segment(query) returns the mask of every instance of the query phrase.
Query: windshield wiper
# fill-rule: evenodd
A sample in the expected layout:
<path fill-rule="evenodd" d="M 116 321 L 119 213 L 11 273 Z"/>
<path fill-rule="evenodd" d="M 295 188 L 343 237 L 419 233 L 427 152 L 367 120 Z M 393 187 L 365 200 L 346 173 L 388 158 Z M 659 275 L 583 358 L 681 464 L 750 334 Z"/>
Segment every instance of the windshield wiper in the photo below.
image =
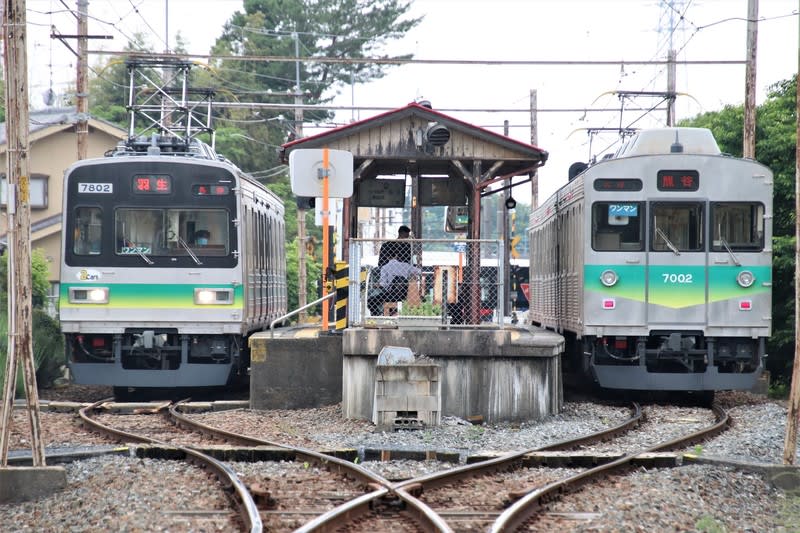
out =
<path fill-rule="evenodd" d="M 196 255 L 187 244 L 182 237 L 178 236 L 178 242 L 181 246 L 185 248 L 185 249 L 193 260 L 195 261 L 197 265 L 202 265 L 202 263 Z"/>
<path fill-rule="evenodd" d="M 670 250 L 676 255 L 680 255 L 680 253 L 675 245 L 671 242 L 667 236 L 660 228 L 656 227 L 655 232 L 656 230 L 656 235 L 662 238 Z"/>
<path fill-rule="evenodd" d="M 720 236 L 720 240 L 726 250 L 730 256 L 736 266 L 741 266 L 741 262 L 739 261 L 737 256 L 733 253 L 724 237 Z"/>
<path fill-rule="evenodd" d="M 154 263 L 145 253 L 138 249 L 137 248 L 136 253 L 149 265 L 155 264 Z"/>

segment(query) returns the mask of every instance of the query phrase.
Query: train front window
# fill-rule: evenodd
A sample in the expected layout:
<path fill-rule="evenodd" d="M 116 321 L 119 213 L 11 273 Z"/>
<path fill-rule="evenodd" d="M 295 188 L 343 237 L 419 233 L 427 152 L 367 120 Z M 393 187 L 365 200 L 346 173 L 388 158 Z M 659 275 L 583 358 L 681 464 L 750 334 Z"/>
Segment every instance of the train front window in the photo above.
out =
<path fill-rule="evenodd" d="M 676 253 L 683 252 L 704 251 L 704 237 L 703 203 L 653 203 L 651 208 L 652 214 L 652 224 L 651 247 L 652 251 L 663 251 Z"/>
<path fill-rule="evenodd" d="M 74 216 L 74 234 L 73 253 L 77 255 L 99 255 L 102 251 L 101 247 L 102 225 L 102 213 L 99 207 L 80 207 L 75 209 Z"/>
<path fill-rule="evenodd" d="M 595 202 L 592 207 L 592 246 L 595 251 L 640 251 L 644 249 L 643 212 L 643 205 L 639 202 Z"/>
<path fill-rule="evenodd" d="M 200 256 L 217 256 L 228 255 L 230 250 L 229 239 L 230 232 L 228 211 L 224 209 L 162 209 L 118 208 L 115 213 L 116 246 L 115 251 L 118 255 L 175 256 L 195 255 Z"/>
<path fill-rule="evenodd" d="M 737 202 L 729 203 L 714 203 L 711 207 L 712 251 L 719 251 L 734 250 L 745 251 L 750 250 L 755 251 L 763 249 L 764 243 L 764 205 L 759 203 Z"/>

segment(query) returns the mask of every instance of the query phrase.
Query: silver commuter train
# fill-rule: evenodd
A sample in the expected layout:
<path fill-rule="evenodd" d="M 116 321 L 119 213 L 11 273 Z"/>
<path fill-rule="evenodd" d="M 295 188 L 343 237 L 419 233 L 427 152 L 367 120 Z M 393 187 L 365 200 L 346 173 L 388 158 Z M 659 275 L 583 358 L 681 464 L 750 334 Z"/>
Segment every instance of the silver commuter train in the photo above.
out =
<path fill-rule="evenodd" d="M 757 162 L 721 154 L 711 131 L 700 128 L 668 128 L 638 132 L 612 156 L 584 169 L 531 214 L 530 235 L 531 322 L 564 333 L 567 346 L 565 366 L 590 377 L 602 388 L 661 391 L 708 391 L 752 388 L 762 371 L 766 340 L 771 336 L 772 264 L 772 171 Z"/>
<path fill-rule="evenodd" d="M 111 385 L 120 393 L 128 388 L 224 386 L 237 376 L 245 376 L 249 365 L 248 334 L 267 328 L 271 321 L 287 312 L 287 294 L 284 237 L 284 205 L 277 196 L 199 141 L 180 143 L 166 136 L 122 142 L 108 157 L 79 161 L 65 171 L 60 289 L 60 321 L 65 336 L 67 361 L 76 383 Z"/>

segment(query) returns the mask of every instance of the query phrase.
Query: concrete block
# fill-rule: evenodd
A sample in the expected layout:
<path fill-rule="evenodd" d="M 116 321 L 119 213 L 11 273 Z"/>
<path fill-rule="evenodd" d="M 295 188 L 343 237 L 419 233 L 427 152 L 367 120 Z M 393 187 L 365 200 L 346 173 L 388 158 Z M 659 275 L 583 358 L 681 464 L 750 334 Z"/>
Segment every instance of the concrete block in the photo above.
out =
<path fill-rule="evenodd" d="M 439 425 L 441 417 L 441 382 L 439 378 L 439 366 L 428 364 L 401 364 L 397 365 L 377 365 L 375 371 L 373 424 L 385 430 L 403 427 L 402 423 L 398 424 L 399 419 L 405 419 L 410 430 L 420 425 L 431 426 Z"/>
<path fill-rule="evenodd" d="M 66 471 L 64 467 L 56 466 L 44 466 L 42 467 L 0 467 L 0 503 L 4 503 L 29 500 L 45 497 L 64 489 L 67 485 Z"/>
<path fill-rule="evenodd" d="M 315 337 L 271 338 L 267 335 L 258 334 L 250 337 L 251 357 L 250 407 L 254 409 L 287 409 L 310 408 L 342 402 L 342 337 L 324 335 Z"/>

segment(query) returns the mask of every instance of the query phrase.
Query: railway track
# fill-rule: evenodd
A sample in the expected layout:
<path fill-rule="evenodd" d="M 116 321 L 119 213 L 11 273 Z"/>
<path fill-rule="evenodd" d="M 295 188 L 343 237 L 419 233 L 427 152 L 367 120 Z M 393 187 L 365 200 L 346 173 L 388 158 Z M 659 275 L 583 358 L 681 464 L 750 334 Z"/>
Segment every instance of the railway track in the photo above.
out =
<path fill-rule="evenodd" d="M 353 462 L 305 448 L 295 447 L 220 430 L 192 421 L 178 411 L 178 404 L 166 403 L 135 410 L 134 414 L 123 416 L 107 414 L 91 416 L 110 400 L 103 400 L 79 410 L 81 420 L 88 427 L 117 441 L 155 444 L 172 447 L 185 454 L 186 459 L 210 468 L 226 489 L 232 489 L 231 496 L 239 511 L 241 520 L 250 531 L 286 531 L 296 529 L 313 517 L 323 514 L 344 501 L 355 501 L 366 492 L 374 497 L 390 493 L 391 482 Z M 212 443 L 221 442 L 254 447 L 271 447 L 282 451 L 280 469 L 265 477 L 256 471 L 241 477 L 230 467 L 197 448 Z M 391 512 L 379 515 L 380 521 L 387 530 L 423 531 L 415 525 L 419 520 L 426 521 L 426 509 L 422 509 L 416 521 L 405 511 L 398 507 Z M 436 528 L 442 527 L 435 515 L 427 519 Z M 167 413 L 172 424 L 165 419 L 158 418 Z M 115 427 L 121 420 L 126 429 Z M 174 431 L 176 427 L 185 428 L 183 433 Z M 414 507 L 414 501 L 408 501 L 405 505 Z M 194 444 L 186 444 L 187 437 Z"/>
<path fill-rule="evenodd" d="M 646 421 L 641 408 L 634 403 L 629 418 L 619 425 L 588 435 L 555 443 L 549 446 L 529 449 L 405 480 L 393 482 L 349 460 L 320 452 L 221 430 L 199 422 L 181 412 L 183 401 L 175 404 L 161 404 L 137 416 L 169 416 L 157 424 L 131 424 L 168 436 L 173 446 L 190 435 L 196 445 L 221 442 L 253 447 L 271 447 L 283 451 L 292 461 L 281 465 L 279 473 L 261 474 L 257 463 L 238 476 L 240 484 L 247 490 L 259 516 L 257 520 L 241 518 L 244 523 L 272 531 L 354 531 L 375 530 L 398 531 L 512 531 L 543 517 L 551 522 L 554 516 L 542 512 L 547 503 L 584 485 L 625 470 L 641 454 L 691 445 L 723 430 L 728 424 L 727 414 L 715 406 L 715 423 L 680 437 L 629 452 L 594 468 L 542 468 L 536 463 L 535 452 L 584 449 L 624 436 Z M 174 425 L 188 431 L 183 436 L 163 427 Z M 233 496 L 242 514 L 247 507 L 241 497 Z M 111 432 L 114 439 L 127 439 L 129 432 Z M 81 412 L 95 410 L 104 402 L 99 402 Z M 234 487 L 233 483 L 227 480 L 224 485 Z"/>
<path fill-rule="evenodd" d="M 495 532 L 515 531 L 523 525 L 533 520 L 546 503 L 585 484 L 630 467 L 638 456 L 647 453 L 670 450 L 695 444 L 713 436 L 723 431 L 728 427 L 730 422 L 727 413 L 717 405 L 713 405 L 712 409 L 716 417 L 715 421 L 710 425 L 677 438 L 673 438 L 636 452 L 629 453 L 617 459 L 582 472 L 531 490 L 519 499 L 501 514 L 493 523 L 490 531 Z"/>

